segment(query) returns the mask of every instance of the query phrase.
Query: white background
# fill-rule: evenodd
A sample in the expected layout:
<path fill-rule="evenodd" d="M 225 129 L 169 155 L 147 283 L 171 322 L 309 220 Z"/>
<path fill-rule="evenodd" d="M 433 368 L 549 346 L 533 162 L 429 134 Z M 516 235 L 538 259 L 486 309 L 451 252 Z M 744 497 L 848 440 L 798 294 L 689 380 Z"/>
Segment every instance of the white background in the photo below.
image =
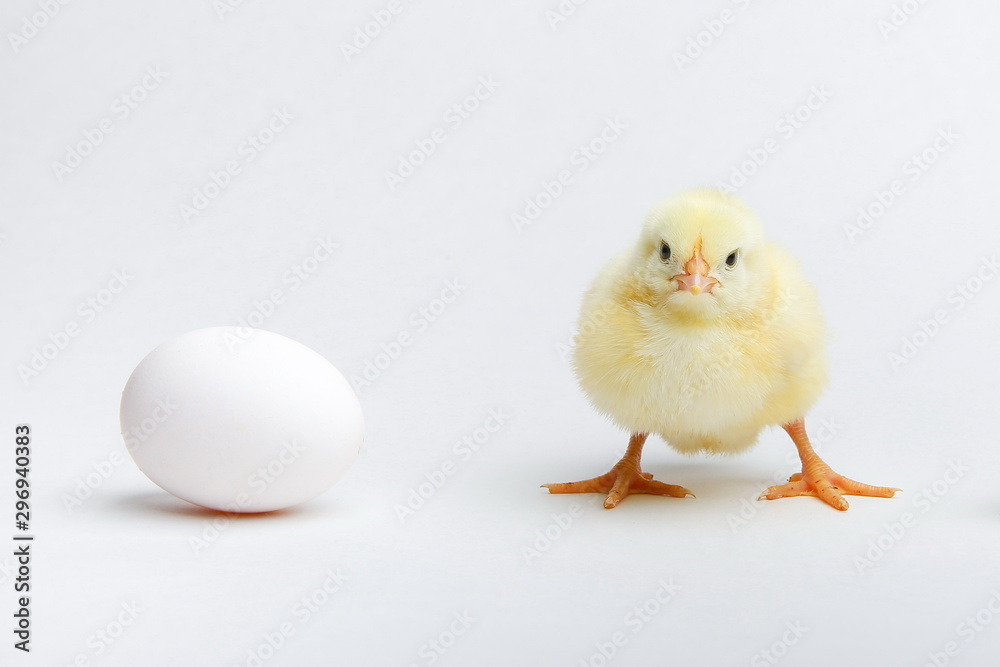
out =
<path fill-rule="evenodd" d="M 0 54 L 0 272 L 4 371 L 0 376 L 3 484 L 12 485 L 14 424 L 34 427 L 33 651 L 29 657 L 12 648 L 12 556 L 0 556 L 2 665 L 252 665 L 254 652 L 268 665 L 601 665 L 600 645 L 624 637 L 608 664 L 774 664 L 758 652 L 768 649 L 785 664 L 923 665 L 953 642 L 950 665 L 992 665 L 1000 645 L 1000 621 L 987 606 L 1000 589 L 996 347 L 1000 285 L 986 263 L 1000 247 L 996 210 L 998 18 L 995 2 L 904 4 L 915 13 L 887 34 L 894 3 L 588 2 L 553 27 L 547 14 L 558 2 L 406 2 L 368 46 L 348 60 L 341 47 L 387 3 L 249 2 L 223 14 L 208 0 L 152 4 L 108 0 L 66 4 L 35 33 L 25 27 L 40 4 L 20 0 L 4 3 Z M 686 458 L 651 439 L 644 464 L 659 479 L 691 488 L 697 499 L 629 498 L 613 511 L 600 510 L 597 497 L 549 496 L 538 485 L 602 474 L 622 453 L 627 437 L 590 410 L 565 358 L 582 292 L 602 263 L 632 240 L 649 205 L 682 187 L 723 183 L 739 168 L 754 172 L 738 191 L 760 215 L 770 236 L 791 248 L 820 293 L 830 327 L 831 387 L 806 421 L 832 467 L 861 481 L 904 488 L 895 500 L 854 498 L 844 514 L 807 497 L 758 504 L 760 490 L 797 469 L 791 442 L 776 429 L 740 459 Z M 353 377 L 403 331 L 414 339 L 360 394 L 368 422 L 364 454 L 342 482 L 321 498 L 291 511 L 229 520 L 169 497 L 123 456 L 117 400 L 131 369 L 157 344 L 186 330 L 241 322 L 275 289 L 283 300 L 262 327 L 302 341 Z M 196 217 L 180 211 L 265 126 L 276 108 L 295 117 Z M 511 219 L 563 169 L 573 180 L 533 223 L 518 231 Z M 393 191 L 384 176 L 438 127 L 445 142 Z M 450 460 L 456 470 L 411 517 L 397 514 L 412 492 Z M 454 452 L 455 442 L 475 434 L 493 408 L 508 417 L 468 461 Z M 295 288 L 285 275 L 311 256 L 320 237 L 339 244 L 335 254 Z M 105 117 L 114 127 L 69 174 L 55 168 Z M 610 118 L 627 126 L 582 172 L 576 151 L 596 138 Z M 458 127 L 443 116 L 476 90 L 482 76 L 498 87 Z M 863 233 L 849 237 L 849 226 L 897 179 L 899 195 Z M 22 377 L 32 358 L 72 323 L 80 329 L 37 375 Z M 414 323 L 452 279 L 465 288 L 423 332 Z M 132 278 L 93 318 L 79 304 L 102 298 L 115 270 Z M 0 542 L 13 532 L 13 489 L 0 493 Z M 319 593 L 330 569 L 347 578 L 337 593 Z M 273 652 L 266 639 L 287 622 L 294 632 Z M 141 609 L 124 632 L 115 624 L 125 603 Z M 475 619 L 460 637 L 448 635 L 455 613 Z M 154 89 L 140 89 L 148 67 L 168 73 Z M 705 46 L 680 67 L 675 57 L 699 37 Z M 773 150 L 759 169 L 746 161 L 770 139 Z M 306 618 L 297 603 L 314 594 L 325 602 Z M 892 365 L 905 340 L 920 344 L 911 359 Z M 145 98 L 122 119 L 120 95 Z M 914 173 L 913 157 L 927 150 L 934 163 Z M 668 602 L 655 601 L 663 581 L 678 588 Z M 197 552 L 191 538 L 214 538 Z"/>

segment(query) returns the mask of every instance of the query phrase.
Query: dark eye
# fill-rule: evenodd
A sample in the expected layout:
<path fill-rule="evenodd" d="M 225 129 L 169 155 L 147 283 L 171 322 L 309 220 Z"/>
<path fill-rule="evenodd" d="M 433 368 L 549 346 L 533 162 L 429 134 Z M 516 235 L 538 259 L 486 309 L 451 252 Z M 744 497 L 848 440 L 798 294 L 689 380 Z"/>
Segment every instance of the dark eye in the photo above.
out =
<path fill-rule="evenodd" d="M 660 256 L 661 260 L 666 261 L 670 260 L 671 254 L 671 250 L 668 244 L 664 242 L 661 242 L 660 251 Z"/>
<path fill-rule="evenodd" d="M 726 259 L 726 265 L 731 268 L 735 266 L 737 262 L 738 256 L 738 250 L 729 254 Z"/>

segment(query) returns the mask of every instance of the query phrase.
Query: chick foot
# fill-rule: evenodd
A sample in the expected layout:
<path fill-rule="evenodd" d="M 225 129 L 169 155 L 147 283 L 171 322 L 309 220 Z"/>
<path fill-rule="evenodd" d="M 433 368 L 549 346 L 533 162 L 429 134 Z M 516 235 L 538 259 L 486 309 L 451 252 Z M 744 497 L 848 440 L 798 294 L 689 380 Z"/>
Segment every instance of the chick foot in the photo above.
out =
<path fill-rule="evenodd" d="M 604 504 L 605 509 L 614 508 L 623 498 L 631 494 L 647 494 L 682 498 L 693 494 L 682 486 L 667 484 L 652 479 L 652 474 L 642 472 L 640 465 L 641 451 L 648 434 L 632 434 L 626 454 L 608 473 L 591 479 L 574 482 L 549 484 L 543 485 L 550 493 L 557 494 L 584 493 L 606 493 Z"/>
<path fill-rule="evenodd" d="M 781 498 L 800 496 L 815 496 L 841 512 L 850 508 L 844 496 L 849 495 L 891 498 L 900 489 L 888 487 L 879 487 L 861 483 L 836 473 L 816 454 L 808 440 L 802 419 L 783 426 L 796 444 L 803 466 L 803 472 L 792 475 L 786 484 L 769 487 L 759 498 L 770 500 Z"/>

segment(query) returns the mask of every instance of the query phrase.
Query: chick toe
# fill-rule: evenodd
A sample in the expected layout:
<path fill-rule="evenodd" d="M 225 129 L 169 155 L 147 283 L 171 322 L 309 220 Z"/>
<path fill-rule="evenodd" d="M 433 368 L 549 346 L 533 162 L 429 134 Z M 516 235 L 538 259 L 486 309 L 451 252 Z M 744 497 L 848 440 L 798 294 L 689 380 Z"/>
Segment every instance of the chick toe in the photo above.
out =
<path fill-rule="evenodd" d="M 843 476 L 833 471 L 816 453 L 810 443 L 805 431 L 804 421 L 800 419 L 787 424 L 783 427 L 791 437 L 798 450 L 803 467 L 802 472 L 792 475 L 786 484 L 769 487 L 758 499 L 765 500 L 799 496 L 816 496 L 837 510 L 845 511 L 850 507 L 845 495 L 891 498 L 901 489 L 868 485 Z"/>
<path fill-rule="evenodd" d="M 609 472 L 597 477 L 575 482 L 547 484 L 542 486 L 554 494 L 587 493 L 606 493 L 604 504 L 605 509 L 611 509 L 618 505 L 626 496 L 633 494 L 657 495 L 682 498 L 695 495 L 684 487 L 660 482 L 653 479 L 653 475 L 642 471 L 640 467 L 641 450 L 647 436 L 646 434 L 633 434 L 626 454 Z"/>
<path fill-rule="evenodd" d="M 849 508 L 849 503 L 843 496 L 848 495 L 890 498 L 900 489 L 874 486 L 858 482 L 835 473 L 823 463 L 820 470 L 793 475 L 788 483 L 770 487 L 761 494 L 758 500 L 765 500 L 801 496 L 816 496 L 837 510 L 844 511 Z"/>
<path fill-rule="evenodd" d="M 573 482 L 542 485 L 553 494 L 592 493 L 606 493 L 604 504 L 605 509 L 611 509 L 618 505 L 628 495 L 638 494 L 655 495 L 682 498 L 695 495 L 683 486 L 668 484 L 652 479 L 652 474 L 640 472 L 631 473 L 617 468 L 595 478 Z"/>

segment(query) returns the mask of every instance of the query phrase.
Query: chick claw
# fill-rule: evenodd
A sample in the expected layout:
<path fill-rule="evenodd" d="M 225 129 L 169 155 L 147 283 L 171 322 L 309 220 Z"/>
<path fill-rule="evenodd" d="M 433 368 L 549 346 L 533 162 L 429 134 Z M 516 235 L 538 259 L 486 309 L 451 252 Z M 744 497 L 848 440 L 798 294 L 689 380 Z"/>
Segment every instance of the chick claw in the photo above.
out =
<path fill-rule="evenodd" d="M 765 500 L 799 496 L 816 496 L 839 511 L 846 511 L 849 507 L 849 502 L 842 496 L 849 495 L 890 498 L 900 489 L 889 487 L 878 487 L 866 484 L 841 476 L 824 464 L 817 470 L 811 470 L 807 473 L 797 473 L 791 476 L 788 483 L 770 487 L 757 499 Z"/>
<path fill-rule="evenodd" d="M 682 498 L 695 495 L 682 486 L 668 484 L 653 480 L 652 474 L 641 471 L 639 461 L 642 447 L 646 438 L 646 434 L 633 434 L 626 454 L 609 472 L 598 477 L 575 482 L 541 485 L 554 494 L 587 493 L 606 493 L 604 504 L 605 509 L 612 509 L 625 497 L 631 494 L 642 494 L 666 496 Z"/>
<path fill-rule="evenodd" d="M 644 494 L 666 496 L 681 498 L 693 495 L 689 490 L 681 486 L 668 484 L 653 480 L 651 474 L 638 471 L 630 472 L 613 469 L 606 474 L 590 479 L 576 482 L 548 484 L 542 486 L 555 494 L 584 493 L 607 493 L 604 503 L 605 509 L 612 509 L 625 497 L 632 494 Z"/>
<path fill-rule="evenodd" d="M 835 473 L 816 453 L 809 442 L 802 419 L 797 419 L 782 426 L 792 439 L 798 451 L 804 472 L 791 475 L 788 483 L 769 487 L 757 500 L 770 500 L 787 497 L 804 496 L 816 496 L 837 510 L 846 511 L 850 505 L 843 496 L 848 495 L 890 498 L 900 489 L 888 487 L 878 487 L 858 482 Z"/>

